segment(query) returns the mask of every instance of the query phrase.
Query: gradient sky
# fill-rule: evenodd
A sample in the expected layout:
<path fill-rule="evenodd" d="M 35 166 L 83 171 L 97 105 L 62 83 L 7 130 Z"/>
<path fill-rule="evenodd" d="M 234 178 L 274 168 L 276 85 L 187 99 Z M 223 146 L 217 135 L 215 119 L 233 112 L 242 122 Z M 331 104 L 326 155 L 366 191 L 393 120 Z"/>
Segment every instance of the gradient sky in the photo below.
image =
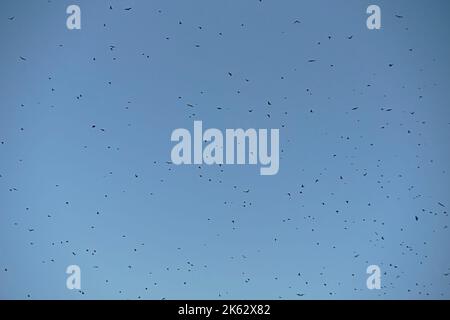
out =
<path fill-rule="evenodd" d="M 450 64 L 450 2 L 444 0 L 390 1 L 277 1 L 273 0 L 223 1 L 113 1 L 3 0 L 0 13 L 0 299 L 369 299 L 450 298 L 449 214 Z M 258 166 L 177 166 L 170 164 L 171 132 L 178 127 L 193 130 L 193 120 L 202 120 L 204 128 L 280 128 L 280 170 L 276 176 L 260 176 Z M 381 6 L 382 29 L 368 31 L 366 9 L 371 3 Z M 81 291 L 66 289 L 66 267 L 75 264 L 81 267 Z M 82 30 L 68 30 L 66 8 L 73 3 L 81 7 Z M 373 263 L 381 268 L 381 290 L 368 290 L 366 268 Z"/>

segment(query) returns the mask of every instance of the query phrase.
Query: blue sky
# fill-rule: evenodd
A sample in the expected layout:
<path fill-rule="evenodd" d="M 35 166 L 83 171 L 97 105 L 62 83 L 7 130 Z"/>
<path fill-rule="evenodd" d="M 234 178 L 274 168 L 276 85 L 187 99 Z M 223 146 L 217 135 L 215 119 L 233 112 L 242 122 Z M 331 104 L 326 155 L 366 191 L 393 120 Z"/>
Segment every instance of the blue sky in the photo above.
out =
<path fill-rule="evenodd" d="M 448 1 L 190 1 L 10 1 L 1 1 L 0 24 L 0 299 L 367 299 L 450 298 L 449 204 L 450 72 Z M 194 119 L 202 121 L 205 128 L 280 128 L 280 169 L 276 176 L 260 176 L 258 166 L 175 166 L 170 163 L 171 132 L 179 127 L 193 130 Z M 76 263 L 82 271 L 80 291 L 66 289 L 66 267 Z M 68 30 L 66 8 L 73 3 L 81 7 L 82 30 Z M 382 273 L 380 290 L 366 289 L 366 267 L 378 264 Z M 371 3 L 381 6 L 381 30 L 368 30 L 366 9 Z"/>

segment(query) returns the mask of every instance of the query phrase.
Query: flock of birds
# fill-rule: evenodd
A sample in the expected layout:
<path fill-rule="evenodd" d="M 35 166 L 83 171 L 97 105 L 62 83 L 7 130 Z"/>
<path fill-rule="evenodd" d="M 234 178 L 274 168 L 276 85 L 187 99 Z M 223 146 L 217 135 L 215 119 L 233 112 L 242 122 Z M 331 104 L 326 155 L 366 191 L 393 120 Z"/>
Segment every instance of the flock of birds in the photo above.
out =
<path fill-rule="evenodd" d="M 256 179 L 243 184 L 225 164 L 213 167 L 195 165 L 188 169 L 171 165 L 169 153 L 156 155 L 148 164 L 152 174 L 145 174 L 146 168 L 136 169 L 126 163 L 120 164 L 129 177 L 107 168 L 89 184 L 78 186 L 89 199 L 98 194 L 99 208 L 106 200 L 110 204 L 92 211 L 92 216 L 78 215 L 70 208 L 73 202 L 83 203 L 78 195 L 71 196 L 61 190 L 72 183 L 62 176 L 48 192 L 54 195 L 53 201 L 63 203 L 55 213 L 50 202 L 48 210 L 34 209 L 29 194 L 21 194 L 34 177 L 21 178 L 21 166 L 35 161 L 32 156 L 19 158 L 15 171 L 9 172 L 0 165 L 0 210 L 3 236 L 14 249 L 34 252 L 23 262 L 32 266 L 82 261 L 83 287 L 76 293 L 85 298 L 108 297 L 138 299 L 190 298 L 193 292 L 204 298 L 231 298 L 245 296 L 249 286 L 255 284 L 264 297 L 284 299 L 320 297 L 392 297 L 399 296 L 448 298 L 450 294 L 450 263 L 442 269 L 435 267 L 437 287 L 427 276 L 412 283 L 396 283 L 409 276 L 405 260 L 421 266 L 433 265 L 436 255 L 446 255 L 446 243 L 436 244 L 434 236 L 449 240 L 447 199 L 433 199 L 423 186 L 407 183 L 416 180 L 414 176 L 434 172 L 436 159 L 428 159 L 422 147 L 431 126 L 417 115 L 423 115 L 426 91 L 421 88 L 407 93 L 416 101 L 407 106 L 380 106 L 373 114 L 364 106 L 335 106 L 338 110 L 322 109 L 320 101 L 293 110 L 290 96 L 257 98 L 264 104 L 248 107 L 238 115 L 281 129 L 280 166 L 279 181 L 264 181 Z M 151 237 L 138 240 L 134 230 L 145 223 L 132 215 L 134 206 L 121 200 L 121 194 L 98 189 L 95 179 L 111 179 L 123 193 L 141 188 L 147 211 L 170 209 L 158 215 L 158 219 L 172 221 L 171 210 L 177 204 L 172 202 L 182 190 L 175 185 L 182 175 L 186 188 L 202 190 L 201 196 L 192 194 L 194 205 L 185 209 L 195 225 L 190 237 L 173 230 L 165 230 L 171 239 Z M 120 162 L 124 142 L 108 133 L 117 129 L 104 126 L 99 116 L 98 121 L 82 127 L 93 140 L 83 140 L 80 145 L 69 139 L 65 147 L 80 155 Z M 21 145 L 11 145 L 30 128 L 19 123 L 30 108 L 44 108 L 37 100 L 32 107 L 22 96 L 15 96 L 16 106 L 1 104 L 2 127 L 0 131 L 0 152 L 3 158 L 15 158 L 22 154 Z M 380 141 L 369 141 L 362 127 L 371 123 L 373 116 L 382 136 L 401 135 L 400 141 L 416 141 L 410 148 L 417 156 L 399 172 L 395 173 Z M 233 107 L 223 105 L 205 106 L 198 101 L 209 94 L 207 89 L 191 93 L 188 101 L 174 89 L 174 99 L 179 101 L 178 111 L 184 114 L 188 125 L 200 117 L 206 121 L 211 113 L 220 118 L 235 117 Z M 314 137 L 299 138 L 299 124 L 317 126 L 309 134 L 323 134 L 322 141 L 333 141 L 325 152 L 304 164 L 297 154 L 307 153 L 301 142 Z M 378 260 L 383 276 L 383 289 L 367 293 L 365 267 L 374 262 L 368 253 L 372 250 L 400 257 L 396 262 Z M 227 94 L 240 97 L 257 80 L 236 69 L 222 74 L 223 81 L 234 81 Z M 370 90 L 378 92 L 384 77 L 397 65 L 390 62 L 362 86 L 356 84 L 347 94 L 361 97 Z M 347 260 L 357 266 L 344 274 L 333 274 L 333 261 L 308 261 L 309 268 L 302 269 L 303 254 L 311 259 L 313 252 L 319 252 L 334 260 Z M 62 219 L 75 220 L 80 231 L 79 236 L 48 240 L 54 228 L 66 226 Z M 338 47 L 357 40 L 357 35 L 336 35 L 331 33 L 313 45 L 319 48 L 327 41 Z M 313 85 L 300 92 L 310 102 L 327 98 L 333 105 L 333 94 Z M 12 275 L 20 257 L 0 257 L 1 280 Z M 109 211 L 129 205 L 130 210 L 121 214 L 134 217 L 121 225 L 111 226 Z M 339 113 L 350 130 L 320 129 L 320 122 L 331 121 Z M 120 41 L 104 48 L 111 56 L 111 64 L 127 64 L 128 60 L 117 53 Z M 97 108 L 87 100 L 89 95 L 83 92 L 70 97 L 58 97 L 69 104 L 82 101 L 91 108 Z M 33 55 L 18 51 L 16 60 L 7 63 L 34 64 Z M 46 78 L 49 93 L 59 95 L 56 81 L 50 71 Z M 175 25 L 202 31 L 209 28 L 204 25 L 193 26 L 168 15 Z M 109 5 L 104 9 L 132 15 L 137 8 Z M 318 58 L 309 58 L 293 68 L 292 74 L 305 67 L 321 63 Z M 122 110 L 145 118 L 133 101 L 128 101 Z M 229 283 L 228 288 L 220 288 L 201 280 L 204 273 L 208 279 L 224 279 L 217 283 Z M 14 297 L 39 298 L 41 292 L 25 290 Z M 94 287 L 86 283 L 91 270 L 100 274 Z M 228 243 L 239 232 L 239 239 L 247 237 L 252 244 Z M 137 50 L 136 55 L 156 65 L 151 54 Z M 13 199 L 18 201 L 24 212 L 9 212 Z M 295 27 L 309 28 L 301 19 L 295 18 L 288 22 Z M 167 265 L 165 255 L 179 257 L 179 265 Z M 106 252 L 99 249 L 107 241 L 120 244 Z M 6 17 L 12 28 L 19 23 L 19 15 Z M 8 298 L 8 292 L 17 291 L 1 286 L 1 298 Z M 378 209 L 393 207 L 391 214 L 379 215 Z M 106 154 L 94 149 L 105 142 L 104 149 L 115 152 Z M 337 63 L 329 63 L 326 75 L 339 67 Z M 276 81 L 290 81 L 288 74 L 279 74 Z M 65 105 L 49 104 L 49 110 L 64 109 Z M 424 233 L 424 241 L 414 241 L 416 232 Z M 298 267 L 296 272 L 286 273 L 291 262 Z M 132 127 L 134 123 L 123 116 L 124 127 Z M 115 272 L 102 276 L 100 271 L 113 268 Z M 113 86 L 115 78 L 105 80 L 105 86 Z M 70 47 L 70 43 L 56 43 L 57 48 Z M 28 243 L 16 242 L 16 237 L 24 236 Z M 353 194 L 352 183 L 357 183 L 358 194 Z M 245 29 L 247 23 L 230 21 Z M 153 253 L 159 246 L 168 253 Z M 405 53 L 414 54 L 413 48 L 403 48 Z M 98 63 L 98 57 L 91 56 L 90 63 Z M 128 87 L 118 89 L 127 97 Z M 220 31 L 215 37 L 225 37 L 226 31 Z M 193 46 L 201 51 L 203 45 L 195 42 Z M 86 240 L 91 242 L 88 248 L 82 247 Z M 406 20 L 404 16 L 395 14 L 396 19 Z M 101 142 L 95 141 L 97 134 L 102 135 Z M 108 261 L 116 261 L 116 265 L 108 267 Z M 329 233 L 343 239 L 330 239 Z M 163 9 L 156 11 L 163 16 L 167 13 Z M 389 221 L 388 215 L 401 216 Z M 164 40 L 176 41 L 168 34 Z M 273 182 L 277 187 L 267 192 Z M 210 230 L 202 235 L 201 227 Z M 119 261 L 107 256 L 116 254 Z M 165 222 L 164 227 L 171 226 L 173 222 Z M 48 280 L 43 276 L 43 289 Z M 406 92 L 405 86 L 395 90 Z M 35 142 L 33 135 L 25 138 Z M 211 202 L 200 204 L 202 198 Z M 253 222 L 259 217 L 264 223 Z M 298 260 L 288 258 L 295 254 Z M 449 260 L 444 258 L 440 267 Z M 67 199 L 58 198 L 63 193 Z"/>

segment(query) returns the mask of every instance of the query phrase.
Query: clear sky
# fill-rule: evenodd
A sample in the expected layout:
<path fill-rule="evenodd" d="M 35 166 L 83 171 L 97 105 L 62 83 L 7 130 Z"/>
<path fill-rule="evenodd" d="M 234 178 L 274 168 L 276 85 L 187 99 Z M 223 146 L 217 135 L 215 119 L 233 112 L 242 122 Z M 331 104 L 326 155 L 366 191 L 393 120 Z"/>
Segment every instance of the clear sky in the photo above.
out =
<path fill-rule="evenodd" d="M 0 6 L 0 299 L 309 299 L 450 298 L 449 209 L 450 70 L 450 1 L 413 1 L 293 1 L 260 0 L 198 1 L 111 1 L 4 0 Z M 277 175 L 261 176 L 255 165 L 172 165 L 170 161 L 172 130 L 179 128 L 193 129 L 194 120 L 202 121 L 204 128 L 280 128 L 280 167 Z M 81 267 L 81 290 L 67 290 L 65 270 L 70 264 Z M 73 3 L 81 7 L 81 30 L 66 29 L 66 8 Z M 381 30 L 368 30 L 366 8 L 372 3 L 381 7 Z M 381 268 L 381 290 L 368 290 L 366 268 L 373 263 Z"/>

